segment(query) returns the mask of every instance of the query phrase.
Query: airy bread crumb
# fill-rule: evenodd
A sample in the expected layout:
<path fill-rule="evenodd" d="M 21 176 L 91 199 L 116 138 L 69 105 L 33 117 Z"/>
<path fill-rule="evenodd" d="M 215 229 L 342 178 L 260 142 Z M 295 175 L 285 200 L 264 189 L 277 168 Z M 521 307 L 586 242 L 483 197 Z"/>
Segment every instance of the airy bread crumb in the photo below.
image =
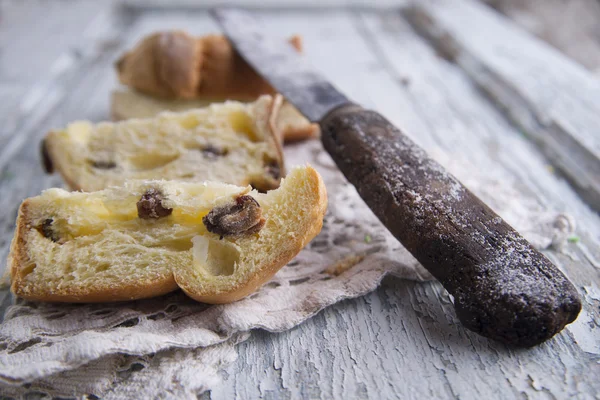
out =
<path fill-rule="evenodd" d="M 260 190 L 265 191 L 278 187 L 280 178 L 285 174 L 278 129 L 275 122 L 283 101 L 280 95 L 273 97 L 266 95 L 249 104 L 232 101 L 179 113 L 165 112 L 152 118 L 127 120 L 122 122 L 93 124 L 86 121 L 72 123 L 64 129 L 51 131 L 44 141 L 42 149 L 47 170 L 57 170 L 72 189 L 87 191 L 100 190 L 110 186 L 121 185 L 127 180 L 138 179 L 162 179 L 195 182 L 210 180 L 245 186 L 251 185 Z"/>
<path fill-rule="evenodd" d="M 13 291 L 17 296 L 31 300 L 70 302 L 100 302 L 130 300 L 156 296 L 181 288 L 192 298 L 206 303 L 225 303 L 237 300 L 251 293 L 268 280 L 320 232 L 327 203 L 326 191 L 320 175 L 310 166 L 294 168 L 283 181 L 280 188 L 264 194 L 250 188 L 212 182 L 194 183 L 167 181 L 128 181 L 124 185 L 90 193 L 70 192 L 60 189 L 48 189 L 39 196 L 27 199 L 21 205 L 9 260 Z M 230 203 L 241 196 L 250 196 L 259 203 L 264 223 L 259 231 L 246 234 L 220 236 L 207 230 L 202 219 L 213 209 Z M 170 212 L 142 218 L 136 205 L 142 196 L 149 193 L 160 193 L 156 205 Z"/>

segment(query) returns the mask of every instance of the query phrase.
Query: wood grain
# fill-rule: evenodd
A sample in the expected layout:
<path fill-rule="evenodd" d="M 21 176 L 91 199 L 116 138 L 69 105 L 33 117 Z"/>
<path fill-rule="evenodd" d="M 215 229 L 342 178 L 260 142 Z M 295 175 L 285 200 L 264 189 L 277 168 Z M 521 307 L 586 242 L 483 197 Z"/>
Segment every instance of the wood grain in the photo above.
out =
<path fill-rule="evenodd" d="M 526 35 L 509 21 L 481 4 L 470 0 L 457 2 L 417 3 L 406 10 L 406 15 L 416 29 L 429 39 L 444 57 L 458 64 L 505 114 L 539 145 L 541 150 L 548 158 L 569 180 L 589 204 L 596 210 L 600 210 L 600 136 L 592 133 L 600 123 L 600 82 L 587 70 L 533 36 Z"/>
<path fill-rule="evenodd" d="M 600 219 L 562 178 L 552 173 L 538 148 L 528 141 L 480 91 L 462 69 L 438 57 L 397 13 L 360 12 L 344 10 L 261 12 L 267 31 L 282 38 L 302 32 L 310 61 L 357 102 L 381 112 L 430 152 L 468 163 L 491 180 L 499 180 L 520 190 L 519 202 L 534 202 L 546 208 L 572 214 L 577 222 L 580 242 L 568 244 L 562 252 L 550 250 L 544 253 L 570 277 L 586 302 L 580 318 L 557 337 L 535 349 L 514 351 L 464 330 L 456 319 L 447 293 L 435 282 L 422 284 L 389 278 L 378 291 L 359 299 L 345 301 L 327 309 L 303 325 L 282 334 L 255 332 L 252 339 L 239 346 L 240 359 L 223 374 L 224 384 L 204 396 L 215 399 L 360 398 L 386 399 L 391 398 L 595 398 L 600 391 L 600 299 Z M 121 51 L 145 34 L 158 29 L 179 28 L 198 34 L 216 31 L 216 25 L 203 13 L 149 10 L 115 14 L 114 19 L 92 7 L 90 13 L 82 12 L 84 35 L 80 26 L 61 25 L 58 12 L 54 24 L 61 27 L 78 49 L 93 49 L 61 71 L 60 66 L 73 47 L 56 44 L 56 50 L 36 59 L 40 72 L 15 83 L 0 72 L 0 88 L 6 88 L 6 98 L 32 98 L 29 108 L 0 107 L 0 121 L 14 121 L 3 126 L 3 137 L 9 138 L 0 149 L 0 207 L 0 256 L 5 260 L 19 202 L 47 187 L 62 185 L 57 177 L 45 177 L 39 164 L 38 143 L 48 129 L 83 117 L 97 121 L 109 118 L 109 92 L 117 84 L 111 67 Z M 11 20 L 3 16 L 1 29 L 14 30 L 24 21 L 35 21 L 45 11 L 11 11 Z M 11 39 L 0 35 L 4 47 L 38 49 L 37 39 L 47 30 Z M 449 163 L 446 167 L 466 183 L 470 176 L 457 174 Z M 109 17 L 109 27 L 101 20 Z"/>
<path fill-rule="evenodd" d="M 509 17 L 520 26 L 554 46 L 566 55 L 580 63 L 596 74 L 600 74 L 600 26 L 598 22 L 600 18 L 600 2 L 595 0 L 481 0 Z"/>

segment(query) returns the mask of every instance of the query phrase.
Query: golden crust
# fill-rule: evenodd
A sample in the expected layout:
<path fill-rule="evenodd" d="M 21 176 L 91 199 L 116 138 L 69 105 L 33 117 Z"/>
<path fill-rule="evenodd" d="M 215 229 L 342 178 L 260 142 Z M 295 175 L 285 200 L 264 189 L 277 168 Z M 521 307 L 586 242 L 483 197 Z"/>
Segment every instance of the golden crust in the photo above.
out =
<path fill-rule="evenodd" d="M 123 55 L 115 64 L 120 82 L 146 93 L 161 97 L 179 97 L 186 98 L 193 97 L 197 91 L 200 79 L 200 71 L 198 67 L 200 63 L 201 53 L 200 43 L 193 37 L 182 31 L 171 31 L 151 35 L 142 40 L 135 49 Z"/>
<path fill-rule="evenodd" d="M 292 143 L 301 141 L 309 139 L 318 138 L 320 135 L 320 129 L 318 124 L 311 123 L 304 127 L 288 127 L 283 130 L 283 134 L 285 143 Z"/>
<path fill-rule="evenodd" d="M 282 133 L 284 142 L 291 143 L 309 139 L 318 138 L 320 135 L 320 126 L 316 123 L 310 123 L 290 102 L 285 102 L 282 107 L 278 117 L 278 128 Z"/>
<path fill-rule="evenodd" d="M 247 64 L 233 48 L 228 40 L 223 35 L 210 35 L 196 38 L 182 31 L 167 31 L 153 34 L 145 38 L 130 51 L 124 54 L 115 64 L 120 82 L 142 93 L 167 99 L 196 99 L 201 100 L 228 99 L 242 101 L 250 101 L 263 94 L 275 94 L 275 90 Z M 319 133 L 319 125 L 310 123 L 305 126 L 290 126 L 283 130 L 284 140 L 292 142 L 317 137 Z M 298 52 L 302 52 L 303 45 L 301 36 L 294 35 L 288 41 Z M 113 101 L 113 119 L 125 119 L 129 116 L 121 116 Z"/>
<path fill-rule="evenodd" d="M 8 260 L 8 268 L 10 272 L 11 280 L 11 289 L 18 297 L 20 288 L 24 277 L 22 270 L 25 266 L 29 264 L 29 258 L 26 253 L 27 243 L 25 239 L 26 233 L 29 229 L 27 215 L 28 200 L 25 200 L 20 206 L 17 219 L 17 224 L 13 240 L 12 239 Z"/>
<path fill-rule="evenodd" d="M 303 221 L 293 238 L 287 238 L 269 258 L 269 262 L 257 267 L 257 269 L 243 281 L 238 281 L 229 285 L 226 290 L 204 291 L 195 286 L 191 279 L 186 281 L 186 273 L 180 274 L 175 271 L 141 282 L 111 286 L 100 286 L 88 287 L 84 290 L 41 290 L 39 286 L 29 285 L 25 276 L 36 267 L 28 255 L 29 244 L 27 240 L 31 231 L 36 229 L 31 223 L 29 208 L 30 201 L 26 199 L 20 207 L 15 235 L 12 243 L 8 262 L 12 282 L 11 289 L 16 296 L 29 300 L 59 302 L 109 302 L 148 298 L 165 294 L 181 287 L 187 295 L 198 301 L 216 304 L 229 303 L 240 299 L 253 292 L 272 277 L 279 269 L 285 265 L 311 240 L 320 232 L 327 205 L 327 195 L 324 183 L 316 170 L 308 165 L 303 183 L 310 188 L 304 202 L 310 204 L 303 212 Z"/>
<path fill-rule="evenodd" d="M 233 48 L 227 39 L 221 35 L 210 35 L 197 38 L 181 31 L 168 31 L 156 33 L 146 37 L 130 51 L 125 53 L 115 64 L 119 80 L 123 84 L 145 93 L 160 97 L 169 98 L 219 97 L 230 98 L 250 97 L 255 98 L 263 94 L 275 94 L 274 89 L 251 68 Z M 290 43 L 300 52 L 302 47 L 301 37 L 295 36 L 290 39 Z"/>
<path fill-rule="evenodd" d="M 200 291 L 185 280 L 176 273 L 175 278 L 180 288 L 190 297 L 201 302 L 213 304 L 224 304 L 233 302 L 243 298 L 255 291 L 274 276 L 276 272 L 293 259 L 321 230 L 327 206 L 327 192 L 323 181 L 318 172 L 311 167 L 308 167 L 311 194 L 309 197 L 313 204 L 311 208 L 306 211 L 305 223 L 302 230 L 302 234 L 286 240 L 286 246 L 279 248 L 270 263 L 262 266 L 245 281 L 229 286 L 226 291 L 208 293 Z"/>
<path fill-rule="evenodd" d="M 219 95 L 228 98 L 234 98 L 245 95 L 256 97 L 262 94 L 275 94 L 274 89 L 252 69 L 234 49 L 225 37 L 218 35 L 213 35 L 196 39 L 201 43 L 202 51 L 202 58 L 199 67 L 201 79 L 196 95 L 213 96 Z"/>

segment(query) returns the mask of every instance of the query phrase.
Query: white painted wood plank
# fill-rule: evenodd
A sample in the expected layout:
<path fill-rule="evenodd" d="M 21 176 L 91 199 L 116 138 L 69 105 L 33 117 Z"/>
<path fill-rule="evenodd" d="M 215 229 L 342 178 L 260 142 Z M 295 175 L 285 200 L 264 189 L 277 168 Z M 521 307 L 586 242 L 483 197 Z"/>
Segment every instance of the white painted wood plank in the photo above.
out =
<path fill-rule="evenodd" d="M 600 2 L 595 0 L 480 0 L 506 15 L 517 24 L 558 49 L 569 57 L 575 60 L 600 77 L 600 29 L 598 25 L 600 18 Z"/>
<path fill-rule="evenodd" d="M 286 10 L 310 9 L 341 8 L 346 7 L 371 9 L 376 8 L 394 8 L 407 3 L 407 0 L 259 0 L 228 0 L 225 5 L 261 10 L 262 9 L 279 9 Z M 220 0 L 205 0 L 200 2 L 195 0 L 121 0 L 122 3 L 130 7 L 142 9 L 154 8 L 169 9 L 180 8 L 201 9 L 205 10 L 214 7 L 223 6 L 224 2 Z"/>
<path fill-rule="evenodd" d="M 534 399 L 563 398 L 592 399 L 597 391 L 593 374 L 599 370 L 589 355 L 580 350 L 573 352 L 575 358 L 563 356 L 560 352 L 570 351 L 573 347 L 559 346 L 560 353 L 546 345 L 542 349 L 511 352 L 495 343 L 483 343 L 459 333 L 448 316 L 452 311 L 448 303 L 437 303 L 422 299 L 435 298 L 440 291 L 435 284 L 421 284 L 390 278 L 375 292 L 359 299 L 345 301 L 328 308 L 308 322 L 290 331 L 279 334 L 255 332 L 250 340 L 239 345 L 240 359 L 225 375 L 225 383 L 210 394 L 212 400 L 258 398 L 285 399 L 309 398 L 314 399 L 451 399 L 495 399 L 528 398 Z M 545 379 L 537 380 L 538 370 L 549 372 Z M 588 361 L 593 369 L 588 369 L 577 358 Z"/>
<path fill-rule="evenodd" d="M 0 39 L 0 48 L 2 52 L 0 59 L 0 81 L 17 81 L 27 83 L 35 82 L 43 77 L 51 67 L 51 63 L 67 50 L 77 51 L 82 38 L 89 38 L 94 32 L 98 32 L 98 26 L 106 26 L 106 20 L 96 20 L 101 15 L 104 19 L 110 10 L 110 2 L 72 1 L 55 1 L 51 2 L 36 0 L 29 1 L 13 1 L 9 2 L 1 8 Z M 95 29 L 90 29 L 90 25 L 96 25 Z"/>
<path fill-rule="evenodd" d="M 91 63 L 101 53 L 114 42 L 113 13 L 110 2 L 74 2 L 71 7 L 65 7 L 65 2 L 51 2 L 33 1 L 29 2 L 13 2 L 2 8 L 0 28 L 0 98 L 0 145 L 10 151 L 16 142 L 23 141 L 25 137 L 19 133 L 36 121 L 36 117 L 43 114 L 42 110 L 50 111 L 65 94 L 62 86 L 65 81 L 84 65 Z"/>
<path fill-rule="evenodd" d="M 600 136 L 596 133 L 600 122 L 600 81 L 584 68 L 533 36 L 524 32 L 507 19 L 478 2 L 464 0 L 451 2 L 420 2 L 408 9 L 406 14 L 417 29 L 431 39 L 441 52 L 461 66 L 490 98 L 505 110 L 506 114 L 537 142 L 544 153 L 565 175 L 596 210 L 600 210 Z"/>
<path fill-rule="evenodd" d="M 437 62 L 435 56 L 418 50 L 420 43 L 408 34 L 402 41 L 400 37 L 408 31 L 407 25 L 392 18 L 365 18 L 366 27 L 371 34 L 372 45 L 383 54 L 391 74 L 408 77 L 412 83 L 407 88 L 415 112 L 428 121 L 426 128 L 435 139 L 436 144 L 453 158 L 469 162 L 475 170 L 483 170 L 493 179 L 498 179 L 518 187 L 525 196 L 522 200 L 529 198 L 546 207 L 569 212 L 575 215 L 582 232 L 589 233 L 583 245 L 598 248 L 598 231 L 600 224 L 597 214 L 591 211 L 565 183 L 549 172 L 543 158 L 512 128 L 501 117 L 487 102 L 483 101 L 466 77 L 459 73 L 450 65 Z M 586 285 L 596 285 L 598 281 L 598 271 L 594 261 L 586 261 L 586 249 L 574 247 L 566 250 L 566 255 L 551 251 L 546 254 L 566 272 L 581 290 Z M 589 320 L 600 320 L 597 301 L 586 304 L 580 320 L 567 329 L 579 342 L 580 350 L 598 353 L 591 344 L 600 333 L 596 327 L 589 328 Z M 530 370 L 531 379 L 546 383 L 554 394 L 571 395 L 566 389 L 552 383 L 548 378 L 559 371 L 535 367 Z M 519 364 L 533 366 L 531 358 L 519 359 Z M 469 177 L 463 169 L 458 176 L 462 181 L 468 181 Z M 565 355 L 558 345 L 553 349 L 558 354 Z M 578 360 L 578 356 L 573 352 L 572 361 Z M 591 358 L 588 365 L 595 367 Z M 592 375 L 584 375 L 589 378 L 592 382 Z M 578 375 L 570 375 L 574 380 Z M 505 373 L 511 369 L 504 368 Z"/>

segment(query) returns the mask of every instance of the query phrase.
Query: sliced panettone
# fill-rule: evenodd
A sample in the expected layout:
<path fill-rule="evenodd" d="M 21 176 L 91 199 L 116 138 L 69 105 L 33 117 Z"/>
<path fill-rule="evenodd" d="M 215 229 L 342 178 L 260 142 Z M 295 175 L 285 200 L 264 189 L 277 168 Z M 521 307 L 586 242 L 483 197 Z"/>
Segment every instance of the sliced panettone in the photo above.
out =
<path fill-rule="evenodd" d="M 243 186 L 250 185 L 262 191 L 277 188 L 284 173 L 283 157 L 276 122 L 282 102 L 281 96 L 272 97 L 265 94 L 253 103 L 227 102 L 179 113 L 166 112 L 149 119 L 135 119 L 114 123 L 75 122 L 63 129 L 51 131 L 42 143 L 42 153 L 45 167 L 48 171 L 57 170 L 73 190 L 94 191 L 111 186 L 117 186 L 128 180 L 137 179 L 160 179 L 199 182 L 210 180 Z"/>
<path fill-rule="evenodd" d="M 124 54 L 115 64 L 119 80 L 123 84 L 144 93 L 163 98 L 242 98 L 246 97 L 253 98 L 263 94 L 274 94 L 275 90 L 248 65 L 223 35 L 209 35 L 201 37 L 195 37 L 183 31 L 164 31 L 154 33 L 145 37 L 129 51 Z M 301 37 L 295 36 L 288 41 L 300 53 L 302 46 Z"/>
<path fill-rule="evenodd" d="M 211 303 L 228 303 L 244 297 L 271 278 L 275 272 L 292 259 L 321 229 L 327 202 L 325 187 L 318 173 L 310 166 L 294 168 L 283 181 L 280 188 L 264 194 L 246 187 L 211 182 L 191 183 L 168 181 L 130 181 L 121 186 L 90 193 L 70 192 L 60 189 L 48 189 L 39 196 L 27 199 L 21 205 L 9 260 L 13 292 L 18 296 L 29 300 L 75 302 L 97 302 L 131 300 L 161 295 L 180 287 L 195 300 Z"/>

